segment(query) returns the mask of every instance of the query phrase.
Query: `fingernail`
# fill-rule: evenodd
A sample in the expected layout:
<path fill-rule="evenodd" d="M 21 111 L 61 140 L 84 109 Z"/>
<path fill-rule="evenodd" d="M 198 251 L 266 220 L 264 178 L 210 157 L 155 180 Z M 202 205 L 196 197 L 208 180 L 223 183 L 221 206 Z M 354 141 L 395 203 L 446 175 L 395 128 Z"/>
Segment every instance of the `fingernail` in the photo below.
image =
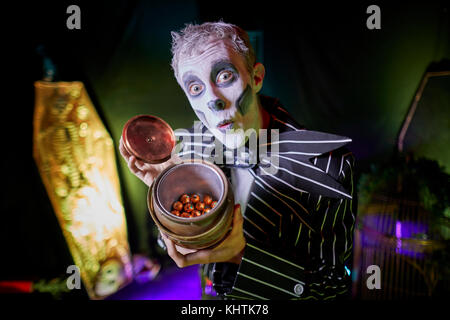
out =
<path fill-rule="evenodd" d="M 240 209 L 240 204 L 235 204 L 234 206 L 234 210 L 235 210 L 239 207 Z"/>

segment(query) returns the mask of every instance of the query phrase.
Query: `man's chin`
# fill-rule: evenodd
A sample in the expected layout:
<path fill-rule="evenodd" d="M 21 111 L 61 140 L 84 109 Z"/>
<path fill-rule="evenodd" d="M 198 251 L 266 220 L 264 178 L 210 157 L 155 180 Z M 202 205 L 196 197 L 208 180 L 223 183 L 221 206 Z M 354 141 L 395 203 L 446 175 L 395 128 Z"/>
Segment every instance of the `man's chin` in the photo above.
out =
<path fill-rule="evenodd" d="M 233 134 L 231 130 L 225 133 L 219 132 L 221 131 L 215 132 L 214 133 L 215 137 L 223 144 L 225 145 L 227 149 L 236 149 L 244 145 L 245 143 L 245 135 L 234 133 Z"/>

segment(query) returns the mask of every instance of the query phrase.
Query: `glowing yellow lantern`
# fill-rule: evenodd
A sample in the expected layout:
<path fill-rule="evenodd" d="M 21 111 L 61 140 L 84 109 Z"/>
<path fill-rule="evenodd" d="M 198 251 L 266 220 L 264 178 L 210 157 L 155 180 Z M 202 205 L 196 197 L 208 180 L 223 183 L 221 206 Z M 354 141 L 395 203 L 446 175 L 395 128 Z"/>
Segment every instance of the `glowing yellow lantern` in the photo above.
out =
<path fill-rule="evenodd" d="M 53 82 L 37 81 L 35 85 L 35 99 L 33 155 L 62 230 L 75 263 L 79 267 L 82 280 L 91 299 L 101 299 L 113 293 L 130 282 L 132 278 L 131 256 L 127 236 L 126 221 L 120 193 L 120 188 L 112 139 L 100 119 L 82 83 L 78 82 Z"/>

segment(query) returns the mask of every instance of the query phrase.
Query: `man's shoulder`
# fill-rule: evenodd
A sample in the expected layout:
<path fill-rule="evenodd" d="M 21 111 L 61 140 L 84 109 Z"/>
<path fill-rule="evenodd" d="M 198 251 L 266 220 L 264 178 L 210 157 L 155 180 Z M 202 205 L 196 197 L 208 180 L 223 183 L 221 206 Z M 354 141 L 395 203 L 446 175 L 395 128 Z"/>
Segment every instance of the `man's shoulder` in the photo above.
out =
<path fill-rule="evenodd" d="M 263 106 L 271 115 L 274 121 L 278 126 L 282 126 L 284 130 L 281 131 L 305 131 L 321 133 L 326 133 L 319 130 L 312 130 L 303 125 L 298 122 L 292 114 L 285 109 L 278 98 L 260 95 L 261 102 Z M 354 158 L 353 154 L 347 146 L 343 146 L 333 150 L 329 152 L 326 152 L 318 156 L 318 158 L 323 157 L 328 157 L 347 160 L 352 166 L 354 163 Z M 345 139 L 352 140 L 345 137 L 340 138 Z M 336 136 L 335 133 L 331 135 Z"/>
<path fill-rule="evenodd" d="M 262 107 L 270 114 L 271 118 L 271 129 L 278 129 L 282 132 L 296 130 L 302 130 L 306 127 L 302 125 L 294 118 L 294 116 L 286 110 L 278 98 L 266 96 L 260 94 L 259 97 Z"/>

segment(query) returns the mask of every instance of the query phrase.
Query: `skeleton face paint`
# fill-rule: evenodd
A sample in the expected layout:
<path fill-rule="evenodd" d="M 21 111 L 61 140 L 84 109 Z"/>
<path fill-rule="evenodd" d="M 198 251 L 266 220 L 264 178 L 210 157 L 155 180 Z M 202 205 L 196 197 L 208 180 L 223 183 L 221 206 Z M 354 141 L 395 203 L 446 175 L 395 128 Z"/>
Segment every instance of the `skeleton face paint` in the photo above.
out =
<path fill-rule="evenodd" d="M 236 52 L 227 41 L 217 40 L 208 44 L 200 54 L 195 56 L 182 58 L 178 65 L 180 77 L 179 81 L 194 111 L 206 127 L 224 144 L 229 148 L 234 149 L 245 143 L 245 137 L 242 132 L 251 128 L 257 128 L 259 119 L 258 100 L 252 86 L 251 76 L 246 68 L 244 58 Z"/>
<path fill-rule="evenodd" d="M 238 109 L 241 114 L 244 115 L 247 113 L 251 106 L 253 98 L 251 88 L 248 84 L 247 86 L 239 98 L 237 102 Z"/>

